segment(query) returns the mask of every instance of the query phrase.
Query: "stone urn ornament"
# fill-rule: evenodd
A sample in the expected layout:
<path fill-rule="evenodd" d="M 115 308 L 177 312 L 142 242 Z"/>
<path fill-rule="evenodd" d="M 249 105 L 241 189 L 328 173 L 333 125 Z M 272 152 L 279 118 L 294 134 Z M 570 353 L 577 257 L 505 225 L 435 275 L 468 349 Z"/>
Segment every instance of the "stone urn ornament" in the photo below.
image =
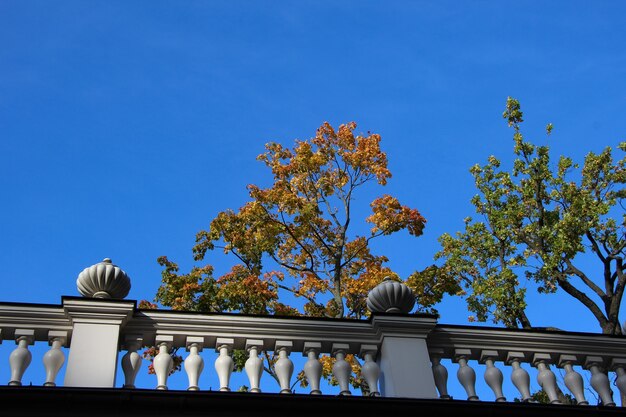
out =
<path fill-rule="evenodd" d="M 81 295 L 88 298 L 122 299 L 128 295 L 131 287 L 130 279 L 126 273 L 120 268 L 112 263 L 111 259 L 106 258 L 101 262 L 84 269 L 78 276 L 77 281 L 77 288 Z"/>
<path fill-rule="evenodd" d="M 389 277 L 385 277 L 382 282 L 369 292 L 366 301 L 367 307 L 371 313 L 399 313 L 408 314 L 413 308 L 415 304 L 415 296 L 410 288 L 403 283 L 394 280 Z"/>

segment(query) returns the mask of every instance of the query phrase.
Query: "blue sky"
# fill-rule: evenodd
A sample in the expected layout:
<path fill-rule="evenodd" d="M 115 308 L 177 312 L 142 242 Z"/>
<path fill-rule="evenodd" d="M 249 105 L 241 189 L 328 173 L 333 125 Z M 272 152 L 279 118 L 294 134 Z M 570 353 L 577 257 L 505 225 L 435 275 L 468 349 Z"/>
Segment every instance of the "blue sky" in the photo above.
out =
<path fill-rule="evenodd" d="M 247 199 L 246 184 L 265 184 L 270 178 L 256 158 L 266 142 L 310 138 L 324 120 L 336 125 L 355 120 L 359 131 L 380 133 L 394 176 L 384 191 L 419 209 L 428 221 L 424 236 L 417 239 L 398 234 L 379 242 L 378 252 L 388 254 L 392 267 L 403 277 L 432 263 L 439 235 L 461 229 L 463 218 L 474 213 L 468 201 L 474 193 L 469 167 L 493 154 L 510 164 L 512 136 L 501 116 L 507 95 L 520 99 L 525 115 L 524 132 L 539 143 L 546 143 L 542 128 L 549 122 L 555 125 L 549 143 L 556 154 L 568 154 L 580 161 L 589 150 L 598 151 L 626 139 L 623 117 L 626 101 L 625 3 L 620 1 L 515 2 L 301 1 L 148 2 L 20 1 L 3 0 L 0 4 L 0 228 L 1 299 L 5 301 L 59 303 L 61 295 L 76 295 L 75 278 L 82 269 L 109 256 L 132 277 L 131 299 L 152 298 L 161 280 L 156 258 L 165 254 L 188 269 L 195 235 L 221 210 L 240 207 Z M 584 331 L 600 331 L 590 314 L 566 298 L 558 296 L 530 296 L 529 314 L 534 325 Z M 468 317 L 461 300 L 448 299 L 440 307 L 442 323 L 464 324 Z M 207 258 L 222 273 L 235 261 L 215 253 Z"/>

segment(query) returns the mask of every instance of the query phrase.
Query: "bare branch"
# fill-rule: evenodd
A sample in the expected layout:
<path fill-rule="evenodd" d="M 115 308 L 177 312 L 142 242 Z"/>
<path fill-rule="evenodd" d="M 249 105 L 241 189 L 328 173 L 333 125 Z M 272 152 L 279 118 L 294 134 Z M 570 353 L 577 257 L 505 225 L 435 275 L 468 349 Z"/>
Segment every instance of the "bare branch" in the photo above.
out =
<path fill-rule="evenodd" d="M 278 287 L 285 290 L 290 292 L 298 297 L 302 297 L 313 303 L 319 307 L 323 308 L 324 306 L 318 302 L 311 296 L 305 294 L 301 294 L 292 288 L 286 286 L 281 284 L 277 284 Z"/>
<path fill-rule="evenodd" d="M 580 278 L 583 282 L 586 285 L 599 296 L 602 300 L 606 302 L 608 294 L 602 291 L 602 289 L 587 277 L 586 274 L 572 264 L 571 260 L 565 258 L 565 262 L 567 266 L 565 272 L 569 274 L 573 274 Z"/>
<path fill-rule="evenodd" d="M 606 262 L 606 258 L 602 253 L 600 248 L 597 242 L 588 229 L 585 234 L 585 235 L 590 242 L 591 243 L 593 252 L 598 256 L 603 263 Z"/>
<path fill-rule="evenodd" d="M 590 310 L 599 323 L 601 328 L 605 328 L 604 327 L 608 321 L 607 319 L 600 309 L 587 295 L 576 288 L 565 278 L 561 276 L 557 277 L 557 282 L 562 289 L 570 295 L 578 300 Z"/>

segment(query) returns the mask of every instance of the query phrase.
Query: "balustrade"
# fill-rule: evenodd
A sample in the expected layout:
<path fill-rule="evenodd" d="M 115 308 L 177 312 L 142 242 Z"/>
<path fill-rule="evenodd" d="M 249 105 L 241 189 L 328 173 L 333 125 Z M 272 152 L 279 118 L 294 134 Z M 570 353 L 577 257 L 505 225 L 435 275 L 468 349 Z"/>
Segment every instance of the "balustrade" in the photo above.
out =
<path fill-rule="evenodd" d="M 297 382 L 296 375 L 305 376 L 310 395 L 328 394 L 351 395 L 350 379 L 354 376 L 349 354 L 359 358 L 364 393 L 370 396 L 391 396 L 425 398 L 436 396 L 445 400 L 452 399 L 450 392 L 464 392 L 456 398 L 477 401 L 532 401 L 532 393 L 541 388 L 551 404 L 563 403 L 567 392 L 579 406 L 598 403 L 608 407 L 617 405 L 615 400 L 626 394 L 626 338 L 593 334 L 518 330 L 465 326 L 438 325 L 431 315 L 375 315 L 369 320 L 328 320 L 297 318 L 246 316 L 234 314 L 196 314 L 157 310 L 135 310 L 133 302 L 68 298 L 61 306 L 0 304 L 0 340 L 15 342 L 15 346 L 7 356 L 8 385 L 19 387 L 23 382 L 25 372 L 36 364 L 41 375 L 40 385 L 51 387 L 58 385 L 58 377 L 65 365 L 65 386 L 116 386 L 101 384 L 102 379 L 89 379 L 102 367 L 109 367 L 110 347 L 117 345 L 114 367 L 121 366 L 124 389 L 135 389 L 143 361 L 141 351 L 145 346 L 154 346 L 158 350 L 152 364 L 155 374 L 149 387 L 144 385 L 146 379 L 143 375 L 141 387 L 162 390 L 184 386 L 188 391 L 234 391 L 244 377 L 250 393 L 269 391 L 291 394 Z M 339 388 L 331 388 L 321 383 L 323 370 L 320 355 L 328 355 L 334 358 L 331 373 Z M 107 352 L 102 358 L 89 353 L 88 348 L 99 343 L 100 338 L 106 338 Z M 171 353 L 176 349 L 184 353 L 183 372 L 172 374 L 175 363 Z M 77 375 L 66 363 L 74 362 L 74 371 L 87 359 L 91 361 L 84 375 Z M 234 351 L 243 355 L 241 372 L 235 376 Z M 268 360 L 273 362 L 274 376 L 263 372 Z M 214 369 L 206 370 L 204 364 L 214 362 Z M 220 381 L 213 387 L 207 380 Z M 420 356 L 422 347 L 427 353 L 426 357 Z M 50 347 L 43 353 L 44 341 Z M 420 384 L 424 387 L 410 391 Z"/>
<path fill-rule="evenodd" d="M 470 361 L 476 361 L 485 367 L 481 370 L 486 384 L 493 393 L 495 402 L 507 401 L 503 391 L 504 375 L 497 362 L 510 366 L 507 372 L 510 376 L 510 381 L 518 392 L 513 395 L 523 402 L 532 401 L 530 373 L 521 365 L 528 364 L 536 375 L 536 389 L 541 388 L 551 404 L 562 404 L 564 390 L 559 384 L 559 379 L 577 404 L 581 406 L 590 404 L 584 393 L 592 388 L 602 406 L 615 406 L 608 370 L 615 372 L 614 385 L 623 396 L 626 385 L 626 355 L 624 338 L 601 335 L 561 332 L 515 330 L 477 327 L 439 325 L 430 333 L 428 341 L 434 379 L 441 399 L 449 399 L 448 388 L 448 372 L 441 362 L 444 358 L 458 364 L 457 378 L 466 395 L 466 400 L 477 400 L 476 387 L 476 373 Z M 588 370 L 589 387 L 585 387 L 585 379 L 573 366 Z M 558 379 L 552 367 L 560 368 Z"/>
<path fill-rule="evenodd" d="M 9 380 L 6 385 L 13 386 L 22 386 L 24 376 L 26 372 L 32 364 L 33 360 L 33 353 L 31 349 L 35 344 L 35 342 L 42 342 L 46 341 L 50 348 L 41 355 L 41 363 L 43 372 L 39 371 L 41 378 L 41 385 L 48 387 L 53 387 L 57 385 L 57 377 L 65 362 L 65 354 L 62 348 L 66 345 L 68 332 L 65 330 L 49 330 L 38 328 L 4 328 L 0 334 L 4 340 L 13 340 L 16 346 L 12 350 L 8 356 L 8 369 L 10 373 Z M 42 349 L 36 349 L 38 354 Z"/>

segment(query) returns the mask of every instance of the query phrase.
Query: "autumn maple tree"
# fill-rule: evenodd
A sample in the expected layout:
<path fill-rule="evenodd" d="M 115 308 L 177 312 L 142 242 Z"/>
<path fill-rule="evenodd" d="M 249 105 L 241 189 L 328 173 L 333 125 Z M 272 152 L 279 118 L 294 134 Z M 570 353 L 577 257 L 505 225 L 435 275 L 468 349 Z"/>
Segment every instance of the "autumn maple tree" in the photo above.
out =
<path fill-rule="evenodd" d="M 370 193 L 375 186 L 384 187 L 391 176 L 386 155 L 380 148 L 381 135 L 370 133 L 363 135 L 355 134 L 356 123 L 347 123 L 336 129 L 325 122 L 310 140 L 296 140 L 292 149 L 277 143 L 266 143 L 265 152 L 257 157 L 271 171 L 272 185 L 266 188 L 248 184 L 249 201 L 237 210 L 226 210 L 217 214 L 206 229 L 197 233 L 193 254 L 196 261 L 204 261 L 210 252 L 217 250 L 231 256 L 236 261 L 227 273 L 215 278 L 211 265 L 196 266 L 188 273 L 180 273 L 178 265 L 165 257 L 158 260 L 163 267 L 162 280 L 155 301 L 174 309 L 209 312 L 234 311 L 242 313 L 362 318 L 368 314 L 365 303 L 367 293 L 387 276 L 401 280 L 387 265 L 387 256 L 372 253 L 371 244 L 373 240 L 404 230 L 415 237 L 422 234 L 426 221 L 417 210 L 401 204 L 396 197 L 384 194 L 370 202 L 371 214 L 364 219 L 354 219 L 355 196 L 366 187 Z M 369 224 L 368 228 L 355 228 L 359 220 Z M 298 307 L 286 300 L 302 300 Z M 267 370 L 271 373 L 271 362 L 269 358 Z M 359 234 L 353 230 L 365 230 Z"/>
<path fill-rule="evenodd" d="M 594 317 L 604 334 L 622 334 L 619 315 L 626 282 L 624 263 L 626 243 L 626 219 L 623 202 L 626 192 L 626 157 L 615 161 L 610 146 L 599 153 L 588 153 L 581 167 L 562 155 L 554 165 L 548 146 L 538 146 L 525 139 L 520 128 L 523 118 L 519 102 L 509 97 L 503 116 L 514 130 L 513 139 L 515 160 L 511 171 L 501 169 L 501 161 L 492 155 L 485 166 L 475 165 L 471 170 L 478 192 L 472 201 L 479 219 L 465 218 L 465 230 L 454 235 L 445 234 L 439 238 L 443 249 L 435 256 L 443 262 L 410 277 L 409 281 L 414 288 L 423 288 L 431 297 L 431 302 L 437 302 L 446 291 L 466 290 L 468 307 L 479 321 L 492 320 L 510 327 L 531 328 L 532 324 L 526 313 L 526 282 L 534 282 L 540 293 L 564 292 L 585 306 Z M 621 152 L 626 151 L 626 141 L 616 146 Z M 552 131 L 552 125 L 547 125 L 547 135 Z"/>

